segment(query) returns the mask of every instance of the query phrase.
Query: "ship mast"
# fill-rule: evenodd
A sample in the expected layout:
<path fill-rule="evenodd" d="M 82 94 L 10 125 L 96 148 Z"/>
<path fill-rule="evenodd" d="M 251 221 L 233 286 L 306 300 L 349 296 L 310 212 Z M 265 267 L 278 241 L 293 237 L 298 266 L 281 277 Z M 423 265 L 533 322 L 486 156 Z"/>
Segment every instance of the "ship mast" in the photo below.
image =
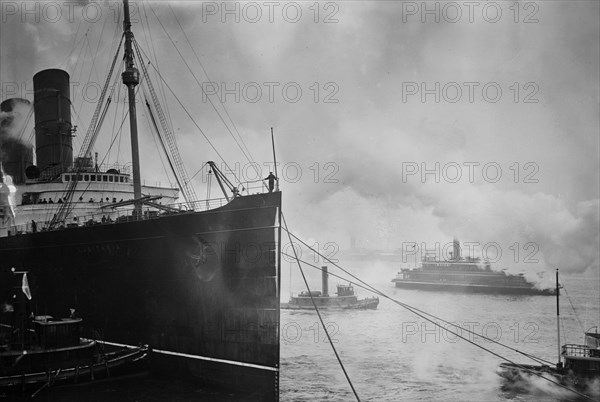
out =
<path fill-rule="evenodd" d="M 137 126 L 135 96 L 135 88 L 139 83 L 139 71 L 134 65 L 133 50 L 132 46 L 133 34 L 131 27 L 129 4 L 128 0 L 123 0 L 124 8 L 124 16 L 123 27 L 125 38 L 125 70 L 122 74 L 122 80 L 128 89 L 130 130 L 132 155 L 133 184 L 134 190 L 134 216 L 141 217 L 141 183 Z"/>
<path fill-rule="evenodd" d="M 561 360 L 561 355 L 560 334 L 560 321 L 559 300 L 559 294 L 558 267 L 556 270 L 556 302 L 557 324 L 557 337 L 558 359 L 558 363 L 557 365 L 560 369 L 562 365 Z"/>

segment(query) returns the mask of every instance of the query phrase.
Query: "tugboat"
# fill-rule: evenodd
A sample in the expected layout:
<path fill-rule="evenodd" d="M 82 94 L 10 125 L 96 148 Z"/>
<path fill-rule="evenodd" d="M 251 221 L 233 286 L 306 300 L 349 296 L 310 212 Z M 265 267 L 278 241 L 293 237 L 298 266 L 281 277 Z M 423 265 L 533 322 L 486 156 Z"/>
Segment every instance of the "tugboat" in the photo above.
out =
<path fill-rule="evenodd" d="M 337 284 L 337 289 L 336 296 L 330 296 L 328 292 L 328 266 L 321 266 L 322 276 L 322 291 L 303 291 L 297 296 L 292 296 L 289 302 L 281 304 L 281 308 L 293 310 L 298 309 L 314 309 L 314 304 L 320 309 L 376 309 L 379 303 L 378 297 L 373 297 L 362 299 L 358 299 L 354 292 L 352 284 L 344 285 Z"/>
<path fill-rule="evenodd" d="M 26 272 L 12 272 L 22 275 L 21 291 L 14 292 L 12 304 L 3 303 L 0 313 L 0 391 L 23 391 L 33 387 L 37 388 L 33 396 L 43 389 L 52 385 L 65 382 L 78 383 L 144 368 L 149 349 L 146 345 L 133 348 L 122 347 L 110 352 L 105 352 L 103 342 L 79 337 L 83 320 L 74 316 L 75 312 L 73 309 L 69 318 L 56 319 L 49 315 L 29 315 L 31 295 Z"/>
<path fill-rule="evenodd" d="M 392 281 L 399 288 L 405 288 L 438 291 L 450 291 L 470 293 L 529 295 L 555 295 L 554 290 L 536 288 L 534 284 L 526 280 L 523 274 L 516 275 L 508 274 L 503 271 L 493 271 L 489 262 L 470 256 L 463 258 L 460 251 L 460 242 L 454 238 L 452 258 L 448 261 L 442 261 L 430 253 L 426 252 L 422 259 L 421 268 L 402 269 Z"/>
<path fill-rule="evenodd" d="M 545 365 L 525 365 L 513 363 L 501 363 L 498 368 L 497 373 L 511 384 L 529 384 L 532 378 L 538 376 L 550 377 L 560 384 L 574 389 L 586 391 L 594 388 L 589 384 L 597 384 L 600 380 L 600 334 L 597 326 L 585 331 L 583 344 L 565 344 L 560 347 L 560 320 L 558 286 L 558 269 L 556 275 L 557 325 L 558 349 L 558 362 L 555 366 Z M 600 396 L 600 392 L 596 387 L 595 396 Z"/>

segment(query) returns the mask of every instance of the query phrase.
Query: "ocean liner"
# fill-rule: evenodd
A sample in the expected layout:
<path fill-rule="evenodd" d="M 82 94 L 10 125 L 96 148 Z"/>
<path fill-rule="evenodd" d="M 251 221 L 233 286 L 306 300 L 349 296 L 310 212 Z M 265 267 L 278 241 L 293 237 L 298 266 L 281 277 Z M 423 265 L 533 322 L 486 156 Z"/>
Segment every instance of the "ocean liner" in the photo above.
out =
<path fill-rule="evenodd" d="M 460 244 L 456 238 L 453 243 L 452 259 L 444 261 L 426 253 L 423 257 L 421 267 L 412 269 L 406 268 L 401 270 L 393 280 L 396 287 L 439 291 L 453 291 L 469 293 L 511 294 L 526 295 L 555 295 L 554 289 L 537 289 L 534 284 L 527 281 L 522 274 L 517 275 L 509 274 L 503 271 L 495 271 L 491 269 L 491 264 L 478 258 L 468 256 L 461 257 Z"/>
<path fill-rule="evenodd" d="M 37 314 L 63 315 L 72 308 L 84 317 L 82 336 L 100 340 L 106 345 L 131 346 L 146 344 L 151 347 L 150 366 L 163 372 L 184 373 L 202 384 L 214 385 L 251 394 L 255 400 L 278 400 L 279 340 L 280 236 L 281 192 L 271 184 L 270 190 L 245 194 L 232 186 L 227 193 L 224 186 L 229 183 L 222 175 L 220 182 L 225 198 L 202 201 L 195 200 L 186 177 L 181 177 L 182 167 L 172 134 L 164 124 L 164 115 L 158 105 L 147 106 L 161 140 L 180 184 L 179 188 L 142 185 L 138 149 L 135 96 L 137 84 L 145 84 L 154 101 L 155 97 L 142 56 L 131 30 L 128 1 L 124 0 L 123 42 L 126 56 L 116 55 L 114 60 L 124 60 L 122 80 L 128 92 L 132 156 L 132 171 L 119 167 L 106 168 L 93 159 L 91 150 L 105 113 L 103 101 L 110 77 L 106 82 L 79 155 L 73 158 L 69 73 L 55 68 L 35 73 L 33 102 L 17 99 L 2 101 L 0 197 L 0 295 L 10 294 L 13 271 L 29 271 L 29 284 L 36 297 L 33 304 Z M 30 112 L 35 115 L 35 152 L 14 133 L 17 120 Z M 186 201 L 175 205 L 182 194 Z M 0 302 L 10 306 L 11 299 Z"/>

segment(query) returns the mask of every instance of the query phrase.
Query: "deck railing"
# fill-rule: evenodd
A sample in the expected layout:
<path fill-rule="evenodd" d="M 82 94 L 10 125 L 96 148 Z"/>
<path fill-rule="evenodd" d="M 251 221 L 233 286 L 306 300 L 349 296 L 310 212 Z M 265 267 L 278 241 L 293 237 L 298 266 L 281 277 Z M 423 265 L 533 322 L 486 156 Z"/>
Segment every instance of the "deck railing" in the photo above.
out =
<path fill-rule="evenodd" d="M 106 205 L 102 208 L 97 208 L 98 212 L 92 213 L 78 213 L 78 205 L 83 205 L 83 209 L 87 209 L 88 203 L 83 202 L 75 204 L 71 217 L 53 230 L 61 230 L 67 228 L 85 226 L 91 226 L 103 224 L 111 224 L 132 221 L 155 219 L 169 214 L 204 211 L 224 206 L 229 202 L 224 198 L 216 198 L 214 199 L 194 201 L 191 206 L 187 203 L 178 203 L 165 205 L 169 210 L 163 210 L 150 206 L 143 205 L 141 215 L 136 215 L 133 213 L 134 207 L 133 205 L 111 207 L 110 205 Z M 18 225 L 12 225 L 7 232 L 9 236 L 43 231 L 47 231 L 50 226 L 50 220 L 46 221 L 42 221 L 30 222 Z M 30 210 L 37 208 L 39 204 L 33 204 Z M 47 203 L 43 205 L 47 208 Z"/>
<path fill-rule="evenodd" d="M 600 350 L 593 349 L 585 345 L 570 344 L 566 344 L 562 346 L 562 356 L 583 357 L 591 357 L 600 358 Z"/>

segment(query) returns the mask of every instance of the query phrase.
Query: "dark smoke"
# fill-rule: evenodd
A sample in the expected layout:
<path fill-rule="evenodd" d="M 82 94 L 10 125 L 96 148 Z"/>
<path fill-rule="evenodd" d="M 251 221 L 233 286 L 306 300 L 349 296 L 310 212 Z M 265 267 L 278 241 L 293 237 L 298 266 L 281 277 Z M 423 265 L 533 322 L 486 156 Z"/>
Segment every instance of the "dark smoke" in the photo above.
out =
<path fill-rule="evenodd" d="M 4 142 L 11 138 L 14 140 L 21 142 L 25 145 L 29 145 L 22 138 L 25 126 L 30 116 L 32 109 L 31 103 L 27 99 L 14 98 L 2 102 L 0 110 L 0 141 Z"/>
<path fill-rule="evenodd" d="M 29 165 L 33 163 L 33 158 L 32 145 L 27 142 L 24 138 L 24 131 L 32 111 L 31 103 L 24 99 L 10 99 L 2 102 L 0 110 L 0 157 L 5 173 L 13 177 L 17 182 L 24 181 L 24 165 Z"/>

